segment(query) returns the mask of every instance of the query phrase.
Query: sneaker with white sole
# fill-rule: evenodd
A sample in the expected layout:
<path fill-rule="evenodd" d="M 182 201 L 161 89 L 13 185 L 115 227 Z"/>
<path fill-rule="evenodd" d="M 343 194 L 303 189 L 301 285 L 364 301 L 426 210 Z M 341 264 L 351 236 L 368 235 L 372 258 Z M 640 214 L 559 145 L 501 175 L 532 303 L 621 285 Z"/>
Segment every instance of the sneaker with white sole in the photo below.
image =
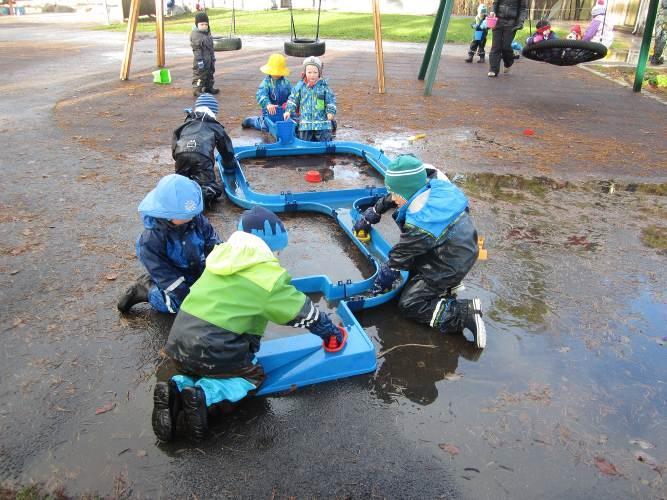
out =
<path fill-rule="evenodd" d="M 487 74 L 488 77 L 497 77 L 497 73 L 492 71 L 489 71 Z"/>
<path fill-rule="evenodd" d="M 464 328 L 470 330 L 474 337 L 476 348 L 483 349 L 486 345 L 486 331 L 484 322 L 482 318 L 481 301 L 478 297 L 471 300 L 466 300 L 466 309 L 461 313 L 465 314 Z"/>

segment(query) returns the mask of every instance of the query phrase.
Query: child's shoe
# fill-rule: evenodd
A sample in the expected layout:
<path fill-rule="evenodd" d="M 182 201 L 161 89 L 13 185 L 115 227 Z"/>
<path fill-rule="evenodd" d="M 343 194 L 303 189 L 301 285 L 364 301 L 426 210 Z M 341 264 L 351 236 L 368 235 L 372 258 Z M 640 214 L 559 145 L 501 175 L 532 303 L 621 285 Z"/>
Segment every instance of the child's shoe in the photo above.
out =
<path fill-rule="evenodd" d="M 178 415 L 181 409 L 181 405 L 180 394 L 174 382 L 170 380 L 169 382 L 158 382 L 155 387 L 154 392 L 154 406 L 152 414 L 152 426 L 155 434 L 160 441 L 167 442 L 172 441 L 175 435 L 176 426 Z"/>
<path fill-rule="evenodd" d="M 481 303 L 480 298 L 475 298 L 471 300 L 462 300 L 458 302 L 463 306 L 460 312 L 461 314 L 465 315 L 463 326 L 469 330 L 470 330 L 474 337 L 476 348 L 483 349 L 486 345 L 486 336 L 485 325 L 482 318 Z"/>
<path fill-rule="evenodd" d="M 469 57 L 465 59 L 466 64 L 467 63 L 472 63 L 474 54 L 470 53 L 469 52 L 468 56 Z"/>
<path fill-rule="evenodd" d="M 220 91 L 219 89 L 215 88 L 211 88 L 207 89 L 207 92 L 214 95 L 219 93 Z"/>
<path fill-rule="evenodd" d="M 486 55 L 482 54 L 478 56 L 480 57 L 479 58 L 477 62 L 480 63 L 484 63 L 485 61 L 485 56 Z"/>
<path fill-rule="evenodd" d="M 255 117 L 247 117 L 243 119 L 242 123 L 242 127 L 243 129 L 254 128 L 255 121 Z"/>
<path fill-rule="evenodd" d="M 505 74 L 506 74 L 510 73 L 511 69 L 511 67 L 504 67 L 503 72 Z"/>
<path fill-rule="evenodd" d="M 183 389 L 182 394 L 183 406 L 186 425 L 189 431 L 191 438 L 195 441 L 202 441 L 206 436 L 208 429 L 208 412 L 205 397 L 205 393 L 201 387 L 194 386 Z"/>
<path fill-rule="evenodd" d="M 152 280 L 148 274 L 142 274 L 134 284 L 127 288 L 118 300 L 117 305 L 118 310 L 123 313 L 127 313 L 133 305 L 144 302 L 148 302 L 148 296 L 149 290 L 153 285 Z"/>
<path fill-rule="evenodd" d="M 497 77 L 497 73 L 493 71 L 489 71 L 487 74 L 488 77 Z"/>

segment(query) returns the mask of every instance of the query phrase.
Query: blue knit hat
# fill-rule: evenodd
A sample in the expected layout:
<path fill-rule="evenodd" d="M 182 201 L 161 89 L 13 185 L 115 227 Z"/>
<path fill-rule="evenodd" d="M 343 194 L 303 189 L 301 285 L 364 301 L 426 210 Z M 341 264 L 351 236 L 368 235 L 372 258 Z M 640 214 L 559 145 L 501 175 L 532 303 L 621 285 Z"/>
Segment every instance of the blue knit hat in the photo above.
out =
<path fill-rule="evenodd" d="M 274 252 L 284 249 L 288 243 L 288 234 L 282 222 L 277 215 L 265 208 L 260 206 L 256 206 L 251 209 L 244 212 L 238 224 L 238 230 L 255 235 L 261 238 L 269 247 Z"/>
<path fill-rule="evenodd" d="M 400 155 L 388 165 L 385 175 L 385 184 L 389 192 L 397 194 L 408 200 L 427 183 L 427 177 L 425 168 L 421 160 L 411 155 Z"/>
<path fill-rule="evenodd" d="M 203 198 L 200 186 L 194 181 L 184 176 L 177 174 L 171 174 L 162 178 L 154 189 L 148 193 L 139 205 L 138 210 L 142 215 L 165 219 L 191 219 L 203 211 Z"/>
<path fill-rule="evenodd" d="M 208 107 L 213 113 L 217 115 L 219 110 L 218 102 L 212 94 L 207 93 L 203 93 L 195 100 L 195 109 L 200 106 L 204 107 Z"/>

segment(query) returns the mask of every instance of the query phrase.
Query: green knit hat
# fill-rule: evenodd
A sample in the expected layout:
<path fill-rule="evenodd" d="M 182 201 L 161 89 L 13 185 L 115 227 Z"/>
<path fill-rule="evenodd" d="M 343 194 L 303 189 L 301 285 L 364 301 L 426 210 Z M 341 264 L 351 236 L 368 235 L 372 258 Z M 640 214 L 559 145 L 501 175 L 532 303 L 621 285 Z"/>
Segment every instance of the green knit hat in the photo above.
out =
<path fill-rule="evenodd" d="M 427 177 L 425 168 L 421 160 L 411 155 L 400 155 L 390 163 L 385 173 L 385 184 L 389 192 L 397 194 L 408 200 L 419 190 L 427 184 Z"/>

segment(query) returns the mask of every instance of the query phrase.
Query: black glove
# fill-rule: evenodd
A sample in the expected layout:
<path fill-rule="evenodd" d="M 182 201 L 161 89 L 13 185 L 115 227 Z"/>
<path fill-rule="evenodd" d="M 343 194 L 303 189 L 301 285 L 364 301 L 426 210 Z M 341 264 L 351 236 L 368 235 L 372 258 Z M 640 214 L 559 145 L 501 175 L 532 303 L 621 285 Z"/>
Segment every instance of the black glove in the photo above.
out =
<path fill-rule="evenodd" d="M 392 269 L 385 263 L 384 263 L 379 270 L 377 277 L 376 277 L 372 291 L 372 295 L 379 295 L 390 291 L 395 280 L 399 278 L 400 272 L 396 270 Z"/>
<path fill-rule="evenodd" d="M 374 207 L 375 213 L 381 215 L 391 209 L 397 208 L 397 204 L 393 201 L 391 193 L 379 199 L 376 203 Z"/>
<path fill-rule="evenodd" d="M 319 311 L 319 317 L 317 321 L 309 327 L 309 331 L 323 339 L 323 340 L 327 345 L 331 336 L 335 336 L 338 343 L 342 343 L 343 339 L 343 334 L 339 328 L 335 326 L 329 317 L 325 312 Z"/>
<path fill-rule="evenodd" d="M 513 31 L 516 32 L 522 29 L 524 24 L 522 21 L 521 23 L 516 25 L 513 27 Z"/>
<path fill-rule="evenodd" d="M 374 207 L 369 207 L 364 211 L 362 215 L 353 226 L 353 231 L 355 235 L 359 236 L 361 232 L 365 233 L 367 235 L 369 232 L 372 224 L 376 224 L 381 220 L 381 216 L 376 212 Z"/>

